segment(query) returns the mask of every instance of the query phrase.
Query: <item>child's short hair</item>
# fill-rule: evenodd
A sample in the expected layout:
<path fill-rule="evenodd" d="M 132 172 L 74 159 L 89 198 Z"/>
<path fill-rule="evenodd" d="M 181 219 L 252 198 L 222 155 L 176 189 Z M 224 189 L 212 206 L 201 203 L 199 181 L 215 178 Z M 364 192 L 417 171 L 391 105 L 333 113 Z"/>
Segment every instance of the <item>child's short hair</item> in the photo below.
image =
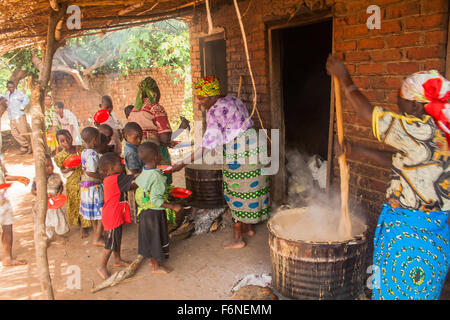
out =
<path fill-rule="evenodd" d="M 64 109 L 64 103 L 62 102 L 55 102 L 55 106 L 60 109 Z"/>
<path fill-rule="evenodd" d="M 111 168 L 119 162 L 120 163 L 121 162 L 121 158 L 120 157 L 117 153 L 113 152 L 108 152 L 101 156 L 98 163 L 98 167 L 100 172 L 104 174 Z"/>
<path fill-rule="evenodd" d="M 133 133 L 137 133 L 142 134 L 143 132 L 142 128 L 141 127 L 138 123 L 134 122 L 129 122 L 124 126 L 123 131 L 123 132 L 125 136 L 130 134 Z"/>
<path fill-rule="evenodd" d="M 150 142 L 146 142 L 138 146 L 138 154 L 141 159 L 141 160 L 145 162 L 150 161 L 157 156 L 160 152 L 160 147 L 154 143 Z"/>
<path fill-rule="evenodd" d="M 72 139 L 73 141 L 73 138 L 71 134 L 68 130 L 64 129 L 63 129 L 56 131 L 56 137 L 57 141 L 59 141 L 58 137 L 61 136 L 67 136 L 65 137 Z"/>
<path fill-rule="evenodd" d="M 92 127 L 85 127 L 82 131 L 81 133 L 81 137 L 84 142 L 89 143 L 98 137 L 100 133 L 99 132 L 96 128 Z"/>
<path fill-rule="evenodd" d="M 105 135 L 106 136 L 111 137 L 113 135 L 113 131 L 112 127 L 107 124 L 101 124 L 98 128 L 99 132 Z"/>
<path fill-rule="evenodd" d="M 128 105 L 128 106 L 124 108 L 124 112 L 127 119 L 128 119 L 128 118 L 134 107 L 133 105 Z"/>

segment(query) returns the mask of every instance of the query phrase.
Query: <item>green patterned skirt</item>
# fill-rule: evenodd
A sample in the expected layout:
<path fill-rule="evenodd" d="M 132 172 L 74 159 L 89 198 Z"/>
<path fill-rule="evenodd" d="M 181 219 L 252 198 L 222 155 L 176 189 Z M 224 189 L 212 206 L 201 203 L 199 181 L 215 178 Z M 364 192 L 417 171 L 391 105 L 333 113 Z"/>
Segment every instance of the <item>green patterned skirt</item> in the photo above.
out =
<path fill-rule="evenodd" d="M 262 150 L 259 148 L 257 131 L 253 128 L 250 128 L 225 146 L 224 151 L 225 162 L 223 168 L 223 182 L 225 199 L 231 210 L 232 216 L 234 220 L 248 224 L 256 224 L 268 219 L 271 208 L 270 205 L 270 199 L 269 176 L 263 176 L 260 170 L 264 167 L 259 160 L 259 154 Z"/>

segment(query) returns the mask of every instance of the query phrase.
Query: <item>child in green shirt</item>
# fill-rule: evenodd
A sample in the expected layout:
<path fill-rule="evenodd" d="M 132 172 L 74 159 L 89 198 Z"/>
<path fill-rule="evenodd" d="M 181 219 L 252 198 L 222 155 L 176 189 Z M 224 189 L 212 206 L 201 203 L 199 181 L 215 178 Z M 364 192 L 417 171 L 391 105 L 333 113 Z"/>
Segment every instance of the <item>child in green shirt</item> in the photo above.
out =
<path fill-rule="evenodd" d="M 141 174 L 136 178 L 136 183 L 139 187 L 136 191 L 136 201 L 138 205 L 139 228 L 138 245 L 138 251 L 140 255 L 151 259 L 150 265 L 153 273 L 160 274 L 167 274 L 169 271 L 161 265 L 168 256 L 169 248 L 169 241 L 167 221 L 165 209 L 171 209 L 178 213 L 182 211 L 183 207 L 179 204 L 175 204 L 167 203 L 165 196 L 166 194 L 166 178 L 163 174 L 157 167 L 161 162 L 162 156 L 158 145 L 150 142 L 139 145 L 138 152 L 139 157 L 145 164 Z"/>

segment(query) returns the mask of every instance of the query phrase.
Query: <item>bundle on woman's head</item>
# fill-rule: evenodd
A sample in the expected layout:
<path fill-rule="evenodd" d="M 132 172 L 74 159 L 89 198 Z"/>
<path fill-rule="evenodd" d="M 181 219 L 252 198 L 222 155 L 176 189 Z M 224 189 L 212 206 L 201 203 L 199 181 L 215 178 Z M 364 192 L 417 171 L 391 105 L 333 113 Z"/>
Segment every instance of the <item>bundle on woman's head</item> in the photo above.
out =
<path fill-rule="evenodd" d="M 202 97 L 209 97 L 216 96 L 220 95 L 221 91 L 220 90 L 220 84 L 219 79 L 215 76 L 208 76 L 200 79 L 194 86 L 195 92 L 196 90 L 196 95 Z"/>
<path fill-rule="evenodd" d="M 138 91 L 135 104 L 134 107 L 136 110 L 140 110 L 143 104 L 143 99 L 146 98 L 148 99 L 148 103 L 152 104 L 157 103 L 159 102 L 160 96 L 160 91 L 158 86 L 156 82 L 153 78 L 149 77 L 148 77 L 141 81 L 138 87 Z"/>
<path fill-rule="evenodd" d="M 450 145 L 450 105 L 448 101 L 450 98 L 450 82 L 446 79 L 436 70 L 431 70 L 414 73 L 403 81 L 400 91 L 400 97 L 407 100 L 425 103 L 425 110 L 434 120 L 437 126 L 445 133 L 449 147 Z"/>

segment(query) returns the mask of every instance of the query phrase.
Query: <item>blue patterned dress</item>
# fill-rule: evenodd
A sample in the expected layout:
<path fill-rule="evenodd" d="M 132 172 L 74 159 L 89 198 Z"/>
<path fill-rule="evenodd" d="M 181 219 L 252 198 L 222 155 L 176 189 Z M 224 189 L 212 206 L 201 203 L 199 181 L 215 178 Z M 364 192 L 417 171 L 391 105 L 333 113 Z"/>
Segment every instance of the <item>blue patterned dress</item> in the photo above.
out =
<path fill-rule="evenodd" d="M 88 176 L 85 172 L 91 172 L 95 173 L 98 172 L 98 167 L 99 155 L 94 149 L 83 149 L 81 156 L 81 162 L 83 173 L 80 183 L 80 194 L 81 196 L 80 213 L 85 220 L 101 220 L 101 215 L 104 202 L 104 197 L 102 181 Z"/>
<path fill-rule="evenodd" d="M 374 242 L 374 256 L 373 299 L 382 300 L 406 300 L 439 299 L 449 267 L 450 242 L 450 234 L 447 222 L 450 206 L 450 153 L 444 134 L 436 125 L 432 117 L 426 116 L 421 119 L 401 115 L 376 107 L 373 113 L 373 129 L 375 137 L 380 141 L 399 150 L 393 157 L 392 175 L 387 192 L 388 203 L 384 205 L 378 221 Z"/>
<path fill-rule="evenodd" d="M 250 224 L 256 224 L 268 219 L 271 208 L 270 199 L 269 176 L 263 175 L 263 166 L 260 160 L 260 155 L 263 151 L 259 142 L 259 138 L 246 107 L 242 101 L 235 97 L 229 96 L 219 99 L 213 107 L 207 113 L 207 129 L 202 141 L 202 146 L 211 149 L 216 149 L 217 153 L 224 155 L 223 176 L 224 195 L 231 212 L 234 221 Z"/>

